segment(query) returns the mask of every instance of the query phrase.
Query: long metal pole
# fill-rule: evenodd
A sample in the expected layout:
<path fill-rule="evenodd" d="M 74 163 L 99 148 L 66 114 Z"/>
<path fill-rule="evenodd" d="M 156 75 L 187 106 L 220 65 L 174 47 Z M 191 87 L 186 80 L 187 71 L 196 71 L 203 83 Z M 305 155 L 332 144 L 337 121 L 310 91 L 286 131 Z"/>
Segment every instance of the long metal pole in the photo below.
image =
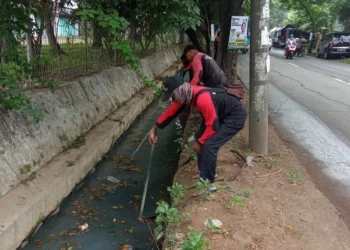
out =
<path fill-rule="evenodd" d="M 150 156 L 148 170 L 147 168 L 146 180 L 143 193 L 141 206 L 140 211 L 139 219 L 142 219 L 143 215 L 144 205 L 145 205 L 145 201 L 147 194 L 148 184 L 150 176 L 150 172 L 152 165 L 153 152 L 154 150 L 155 144 L 152 144 L 151 149 L 151 151 Z"/>
<path fill-rule="evenodd" d="M 249 126 L 249 147 L 256 153 L 264 155 L 268 153 L 268 73 L 270 69 L 269 44 L 269 0 L 255 0 L 251 2 L 251 18 L 250 25 L 251 29 L 250 62 L 250 82 L 249 95 L 250 99 Z"/>

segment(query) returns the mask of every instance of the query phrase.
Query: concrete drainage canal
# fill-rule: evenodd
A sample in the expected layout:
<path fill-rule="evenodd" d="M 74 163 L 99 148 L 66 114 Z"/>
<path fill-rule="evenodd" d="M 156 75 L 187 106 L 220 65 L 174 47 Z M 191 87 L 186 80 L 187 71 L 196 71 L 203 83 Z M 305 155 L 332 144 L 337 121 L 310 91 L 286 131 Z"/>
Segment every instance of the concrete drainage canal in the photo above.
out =
<path fill-rule="evenodd" d="M 138 220 L 151 147 L 147 140 L 137 152 L 131 160 L 130 156 L 138 146 L 155 121 L 158 116 L 165 108 L 159 100 L 150 105 L 116 143 L 104 158 L 73 192 L 63 201 L 56 214 L 45 220 L 43 225 L 30 239 L 30 243 L 23 249 L 28 250 L 46 249 L 51 250 L 73 250 L 77 249 L 92 250 L 105 249 L 103 250 L 132 249 L 144 250 L 157 248 L 152 239 L 148 225 L 139 223 Z M 163 130 L 159 131 L 159 140 L 154 150 L 152 168 L 144 211 L 144 217 L 155 216 L 156 204 L 159 200 L 165 200 L 169 202 L 170 198 L 166 188 L 171 185 L 179 159 L 178 144 L 175 140 L 180 137 L 176 131 L 175 123 Z M 149 225 L 153 231 L 155 223 Z M 127 245 L 133 246 L 128 248 Z M 121 248 L 124 244 L 125 248 Z"/>

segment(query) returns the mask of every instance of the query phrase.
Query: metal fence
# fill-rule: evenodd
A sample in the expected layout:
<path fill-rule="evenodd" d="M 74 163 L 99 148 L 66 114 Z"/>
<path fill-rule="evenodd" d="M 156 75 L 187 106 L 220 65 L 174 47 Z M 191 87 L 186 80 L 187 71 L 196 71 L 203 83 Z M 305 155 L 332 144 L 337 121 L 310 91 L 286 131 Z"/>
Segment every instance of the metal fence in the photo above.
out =
<path fill-rule="evenodd" d="M 52 31 L 47 32 L 45 28 L 39 37 L 34 31 L 31 38 L 31 43 L 34 64 L 33 67 L 39 78 L 45 82 L 52 80 L 57 82 L 61 80 L 67 80 L 84 75 L 88 75 L 97 72 L 104 68 L 124 64 L 123 58 L 119 55 L 118 51 L 110 49 L 107 43 L 103 41 L 96 47 L 92 25 L 86 22 L 70 23 L 56 18 L 52 23 Z M 156 36 L 147 49 L 143 48 L 136 42 L 132 42 L 132 48 L 134 53 L 137 57 L 142 58 L 163 50 L 180 43 L 184 42 L 185 37 L 179 34 Z M 41 88 L 42 84 L 36 81 L 24 84 L 26 89 Z M 23 54 L 27 54 L 28 50 L 28 39 L 23 41 Z"/>

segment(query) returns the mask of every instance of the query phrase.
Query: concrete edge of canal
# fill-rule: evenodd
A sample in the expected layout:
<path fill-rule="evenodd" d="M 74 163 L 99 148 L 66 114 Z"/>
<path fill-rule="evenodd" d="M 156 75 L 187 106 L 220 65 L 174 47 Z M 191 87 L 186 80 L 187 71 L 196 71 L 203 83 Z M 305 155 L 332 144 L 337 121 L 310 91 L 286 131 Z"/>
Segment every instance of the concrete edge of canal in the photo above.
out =
<path fill-rule="evenodd" d="M 137 117 L 155 99 L 154 90 L 147 88 L 139 91 L 128 100 L 101 121 L 91 128 L 86 134 L 86 140 L 84 145 L 78 148 L 70 149 L 57 155 L 50 161 L 38 170 L 28 179 L 22 182 L 2 197 L 0 199 L 0 250 L 14 250 L 18 248 L 28 236 L 35 232 L 45 218 L 56 211 L 60 204 L 85 177 L 111 148 L 116 141 L 130 126 Z M 161 55 L 156 54 L 151 57 L 149 62 L 142 61 L 142 68 L 144 72 L 158 76 L 164 71 L 166 74 L 175 73 L 166 69 L 152 69 L 156 63 L 163 63 L 168 66 L 174 63 L 179 53 L 181 53 L 180 48 L 172 48 L 170 53 L 160 53 Z M 162 55 L 171 55 L 168 58 L 161 58 Z"/>

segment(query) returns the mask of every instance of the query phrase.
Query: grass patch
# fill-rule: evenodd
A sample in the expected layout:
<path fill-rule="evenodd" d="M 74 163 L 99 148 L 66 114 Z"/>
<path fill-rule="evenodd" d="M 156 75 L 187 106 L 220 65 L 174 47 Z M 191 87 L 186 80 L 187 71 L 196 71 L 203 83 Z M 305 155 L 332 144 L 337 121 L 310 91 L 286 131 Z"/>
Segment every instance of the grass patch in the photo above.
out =
<path fill-rule="evenodd" d="M 244 198 L 238 195 L 234 196 L 231 196 L 231 197 L 228 202 L 228 207 L 232 208 L 233 207 L 237 207 L 242 209 L 246 207 L 246 202 Z"/>
<path fill-rule="evenodd" d="M 350 58 L 345 58 L 347 59 L 343 59 L 342 62 L 345 63 L 350 64 Z"/>
<path fill-rule="evenodd" d="M 251 149 L 247 147 L 244 149 L 245 156 L 246 155 L 247 156 L 251 154 Z"/>
<path fill-rule="evenodd" d="M 277 157 L 270 157 L 269 162 L 268 168 L 271 169 L 275 167 L 279 162 L 280 159 Z"/>
<path fill-rule="evenodd" d="M 30 173 L 31 169 L 31 165 L 27 164 L 28 165 L 24 165 L 21 169 L 20 167 L 20 171 L 21 175 L 24 175 Z"/>
<path fill-rule="evenodd" d="M 298 169 L 294 168 L 290 170 L 289 174 L 289 178 L 291 182 L 291 183 L 295 184 L 299 184 L 300 183 L 302 179 L 302 175 L 300 171 Z"/>
<path fill-rule="evenodd" d="M 86 143 L 86 139 L 87 135 L 88 134 L 84 133 L 78 137 L 73 141 L 68 144 L 65 148 L 65 150 L 71 149 L 74 148 L 78 148 L 85 144 Z"/>

